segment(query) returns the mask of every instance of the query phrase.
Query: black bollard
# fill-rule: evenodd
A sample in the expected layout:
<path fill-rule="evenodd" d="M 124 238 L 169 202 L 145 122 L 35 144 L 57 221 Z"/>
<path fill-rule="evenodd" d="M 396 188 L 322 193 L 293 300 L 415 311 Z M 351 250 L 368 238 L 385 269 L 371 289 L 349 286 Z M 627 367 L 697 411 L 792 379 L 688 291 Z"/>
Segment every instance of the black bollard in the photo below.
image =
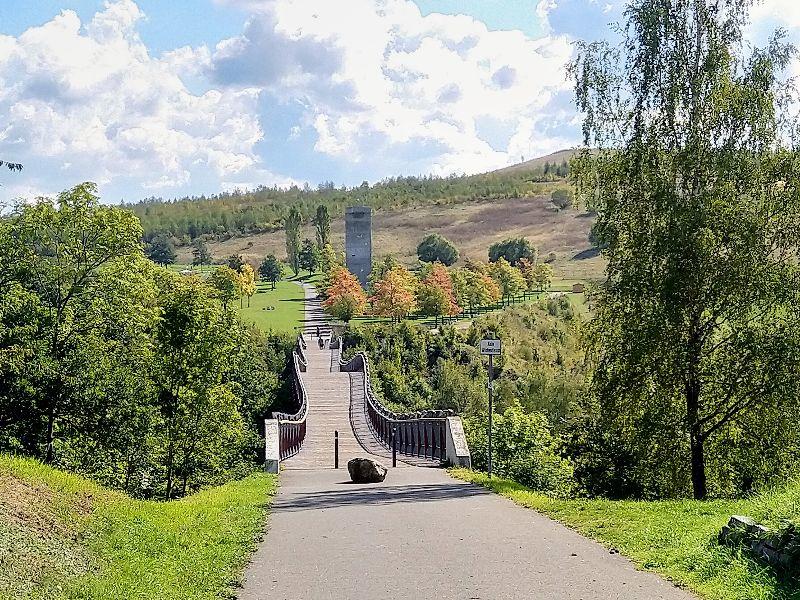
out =
<path fill-rule="evenodd" d="M 396 426 L 392 428 L 392 467 L 396 467 L 397 461 L 397 438 L 396 436 L 397 430 Z"/>
<path fill-rule="evenodd" d="M 339 469 L 339 434 L 337 429 L 335 432 L 335 469 Z"/>

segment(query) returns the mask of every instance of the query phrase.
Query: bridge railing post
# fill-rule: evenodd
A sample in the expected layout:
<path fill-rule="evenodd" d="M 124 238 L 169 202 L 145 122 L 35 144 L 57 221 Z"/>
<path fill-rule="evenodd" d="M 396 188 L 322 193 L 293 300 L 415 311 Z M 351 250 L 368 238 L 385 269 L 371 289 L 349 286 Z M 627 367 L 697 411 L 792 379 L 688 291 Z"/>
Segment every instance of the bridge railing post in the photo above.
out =
<path fill-rule="evenodd" d="M 335 450 L 334 455 L 335 469 L 339 469 L 339 434 L 338 430 L 335 431 L 334 450 Z"/>
<path fill-rule="evenodd" d="M 392 467 L 397 467 L 397 430 L 396 426 L 392 426 Z"/>

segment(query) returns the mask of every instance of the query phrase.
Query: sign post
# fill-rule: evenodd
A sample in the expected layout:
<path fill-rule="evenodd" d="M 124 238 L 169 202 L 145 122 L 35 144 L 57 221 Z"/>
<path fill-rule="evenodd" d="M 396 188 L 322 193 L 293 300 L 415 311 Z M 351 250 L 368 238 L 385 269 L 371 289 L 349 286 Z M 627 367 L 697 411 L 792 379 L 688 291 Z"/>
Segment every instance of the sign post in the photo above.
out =
<path fill-rule="evenodd" d="M 492 441 L 493 419 L 493 356 L 500 356 L 502 347 L 500 339 L 483 339 L 480 343 L 480 354 L 488 356 L 488 400 L 489 404 L 488 425 L 488 436 L 487 465 L 488 477 L 491 478 L 492 474 Z"/>

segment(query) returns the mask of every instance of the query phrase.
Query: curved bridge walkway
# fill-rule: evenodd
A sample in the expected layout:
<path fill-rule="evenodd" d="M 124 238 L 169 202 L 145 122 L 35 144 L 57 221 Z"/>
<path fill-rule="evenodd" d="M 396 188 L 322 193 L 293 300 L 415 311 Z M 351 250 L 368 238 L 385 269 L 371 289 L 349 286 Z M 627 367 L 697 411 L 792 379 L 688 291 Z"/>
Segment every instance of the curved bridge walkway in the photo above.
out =
<path fill-rule="evenodd" d="M 245 574 L 245 583 L 238 596 L 242 600 L 285 600 L 410 598 L 443 600 L 456 599 L 653 599 L 686 600 L 694 597 L 650 573 L 637 572 L 629 561 L 551 520 L 473 485 L 450 478 L 444 470 L 409 466 L 389 470 L 385 483 L 374 485 L 351 485 L 345 464 L 350 457 L 367 455 L 350 427 L 350 374 L 331 371 L 331 350 L 321 351 L 307 334 L 308 371 L 303 375 L 309 397 L 308 436 L 300 453 L 285 462 L 266 535 Z M 306 331 L 315 333 L 317 323 L 328 337 L 318 305 L 307 302 Z M 333 470 L 333 429 L 340 431 L 340 469 Z M 365 443 L 387 467 L 391 464 L 381 445 Z M 366 435 L 354 417 L 356 430 L 363 439 Z M 315 296 L 314 288 L 307 288 L 307 299 Z"/>

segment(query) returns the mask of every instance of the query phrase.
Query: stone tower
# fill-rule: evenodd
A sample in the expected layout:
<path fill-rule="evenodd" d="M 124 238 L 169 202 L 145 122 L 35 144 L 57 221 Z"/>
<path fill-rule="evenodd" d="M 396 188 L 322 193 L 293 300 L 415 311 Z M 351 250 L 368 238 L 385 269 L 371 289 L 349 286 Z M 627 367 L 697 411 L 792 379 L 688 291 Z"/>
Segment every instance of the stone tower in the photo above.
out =
<path fill-rule="evenodd" d="M 371 236 L 372 232 L 371 219 L 371 209 L 366 206 L 346 207 L 345 230 L 345 239 L 347 268 L 358 278 L 362 286 L 366 289 L 372 266 L 372 259 Z"/>

